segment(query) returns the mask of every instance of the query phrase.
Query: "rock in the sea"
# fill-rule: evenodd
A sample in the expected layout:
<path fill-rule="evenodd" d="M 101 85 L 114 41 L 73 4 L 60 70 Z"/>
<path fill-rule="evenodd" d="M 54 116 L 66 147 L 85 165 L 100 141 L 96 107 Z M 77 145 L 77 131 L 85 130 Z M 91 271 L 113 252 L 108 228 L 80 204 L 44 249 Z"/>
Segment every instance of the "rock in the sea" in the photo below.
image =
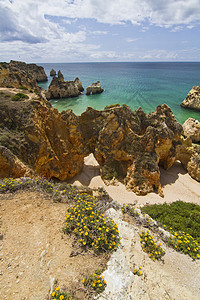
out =
<path fill-rule="evenodd" d="M 193 142 L 199 142 L 200 140 L 200 123 L 199 121 L 192 118 L 188 118 L 183 125 L 184 135 L 185 136 L 191 138 Z"/>
<path fill-rule="evenodd" d="M 38 66 L 35 64 L 27 64 L 23 62 L 15 61 L 11 60 L 10 63 L 0 63 L 0 87 L 17 88 L 21 88 L 21 87 L 29 89 L 38 89 L 37 82 L 47 81 L 47 77 L 43 68 L 44 67 Z"/>
<path fill-rule="evenodd" d="M 181 104 L 182 107 L 198 111 L 200 111 L 200 87 L 198 86 L 193 86 L 193 87 L 188 94 L 186 98 Z"/>
<path fill-rule="evenodd" d="M 58 74 L 58 79 L 63 82 L 64 82 L 64 77 L 61 71 L 59 69 Z"/>
<path fill-rule="evenodd" d="M 77 78 L 73 81 L 64 81 L 64 78 L 62 81 L 62 72 L 58 79 L 58 77 L 53 77 L 53 78 L 46 94 L 46 98 L 49 100 L 50 99 L 58 99 L 62 98 L 75 97 L 80 95 L 83 90 L 84 90 L 80 80 Z"/>
<path fill-rule="evenodd" d="M 92 83 L 91 85 L 86 88 L 86 95 L 95 94 L 99 94 L 103 92 L 104 91 L 101 87 L 101 85 L 99 81 L 95 82 L 97 83 Z"/>
<path fill-rule="evenodd" d="M 50 76 L 55 76 L 56 75 L 56 71 L 52 68 L 50 72 Z"/>

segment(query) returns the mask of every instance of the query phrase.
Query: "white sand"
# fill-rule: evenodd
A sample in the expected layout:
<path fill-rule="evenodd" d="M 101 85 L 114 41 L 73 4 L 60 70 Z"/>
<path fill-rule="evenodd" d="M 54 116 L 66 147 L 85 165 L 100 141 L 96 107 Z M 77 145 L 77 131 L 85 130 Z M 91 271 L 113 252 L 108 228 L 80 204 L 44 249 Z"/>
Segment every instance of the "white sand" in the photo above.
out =
<path fill-rule="evenodd" d="M 125 203 L 132 203 L 137 202 L 139 205 L 149 203 L 168 203 L 180 200 L 187 202 L 192 202 L 200 205 L 200 183 L 190 177 L 182 167 L 181 163 L 177 162 L 168 170 L 160 169 L 161 175 L 161 185 L 163 189 L 164 195 L 164 199 L 157 194 L 151 193 L 145 196 L 138 196 L 132 192 L 128 192 L 123 184 L 120 183 L 116 186 L 106 186 L 102 179 L 100 175 L 100 168 L 92 153 L 89 156 L 85 158 L 85 161 L 82 172 L 71 180 L 70 183 L 77 185 L 83 185 L 91 187 L 91 188 L 104 187 L 111 197 L 116 201 L 122 204 Z"/>

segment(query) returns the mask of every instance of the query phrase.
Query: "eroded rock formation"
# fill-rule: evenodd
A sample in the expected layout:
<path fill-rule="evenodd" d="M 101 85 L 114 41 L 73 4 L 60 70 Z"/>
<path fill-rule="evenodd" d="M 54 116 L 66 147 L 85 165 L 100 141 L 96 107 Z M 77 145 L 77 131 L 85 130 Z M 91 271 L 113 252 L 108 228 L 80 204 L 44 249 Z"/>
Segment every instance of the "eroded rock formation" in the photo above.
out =
<path fill-rule="evenodd" d="M 55 76 L 56 75 L 56 71 L 53 69 L 51 69 L 50 74 L 50 76 Z"/>
<path fill-rule="evenodd" d="M 199 142 L 200 140 L 200 123 L 199 121 L 192 118 L 188 118 L 184 123 L 183 125 L 184 135 L 185 136 L 191 138 L 193 142 Z"/>
<path fill-rule="evenodd" d="M 3 165 L 9 172 L 10 176 L 17 177 L 17 174 L 25 175 L 26 169 L 31 169 L 33 173 L 48 178 L 54 177 L 63 180 L 74 177 L 81 170 L 84 157 L 83 146 L 83 142 L 79 127 L 79 119 L 70 111 L 66 111 L 61 114 L 51 106 L 49 102 L 41 97 L 29 92 L 29 99 L 17 102 L 8 97 L 5 98 L 5 94 L 0 93 L 0 144 L 3 148 L 0 157 L 0 166 L 4 169 Z M 15 170 L 15 165 L 19 166 L 19 160 L 21 163 L 21 169 L 19 172 Z M 1 170 L 1 177 L 7 174 Z M 16 156 L 18 160 L 14 165 L 14 163 Z M 4 93 L 8 94 L 9 90 Z"/>
<path fill-rule="evenodd" d="M 104 91 L 101 87 L 101 85 L 99 81 L 98 81 L 94 83 L 93 83 L 89 86 L 86 88 L 86 95 L 95 94 L 99 94 L 103 92 Z"/>
<path fill-rule="evenodd" d="M 53 77 L 53 78 L 46 94 L 46 98 L 49 99 L 58 99 L 62 98 L 75 97 L 80 95 L 83 90 L 84 90 L 80 80 L 77 78 L 73 81 L 64 81 L 64 78 L 61 72 L 59 73 L 58 71 L 58 76 L 60 77 Z"/>
<path fill-rule="evenodd" d="M 70 110 L 60 113 L 45 99 L 33 93 L 27 93 L 29 98 L 18 102 L 12 101 L 12 97 L 5 97 L 5 93 L 10 93 L 8 89 L 0 94 L 0 142 L 1 148 L 0 167 L 10 169 L 9 174 L 16 175 L 21 172 L 25 175 L 28 171 L 49 178 L 57 178 L 61 180 L 71 179 L 82 170 L 84 157 L 91 153 L 93 153 L 101 168 L 101 174 L 104 180 L 110 180 L 114 177 L 126 184 L 127 188 L 140 195 L 144 195 L 150 192 L 156 192 L 162 195 L 159 166 L 160 164 L 166 169 L 173 165 L 175 160 L 180 160 L 193 178 L 200 180 L 200 149 L 194 147 L 190 139 L 185 140 L 182 136 L 182 127 L 175 119 L 168 105 L 161 105 L 157 107 L 156 111 L 150 114 L 145 114 L 141 108 L 133 112 L 127 105 L 107 107 L 104 111 L 99 111 L 89 107 L 79 118 Z M 14 165 L 19 166 L 20 172 L 16 171 L 12 161 L 16 161 Z M 7 174 L 1 170 L 0 176 Z"/>
<path fill-rule="evenodd" d="M 38 89 L 37 82 L 47 81 L 47 77 L 43 68 L 44 67 L 38 66 L 35 64 L 27 64 L 23 62 L 15 61 L 11 60 L 10 63 L 0 63 L 0 87 L 17 88 L 21 87 L 31 89 Z"/>
<path fill-rule="evenodd" d="M 121 107 L 117 106 L 103 111 L 99 111 L 89 108 L 80 117 L 80 121 L 83 139 L 87 142 L 87 148 L 89 152 L 93 152 L 95 157 L 100 165 L 103 178 L 109 180 L 115 177 L 119 180 L 125 182 L 126 186 L 138 194 L 146 194 L 150 192 L 155 191 L 162 194 L 160 182 L 160 173 L 158 164 L 163 165 L 166 169 L 174 164 L 176 152 L 176 143 L 179 141 L 182 130 L 182 126 L 176 121 L 170 109 L 167 105 L 158 106 L 156 112 L 149 114 L 145 114 L 141 108 L 133 112 L 128 106 L 124 105 Z"/>
<path fill-rule="evenodd" d="M 193 86 L 193 87 L 190 91 L 185 99 L 181 104 L 182 107 L 198 111 L 200 111 L 200 87 L 198 86 Z"/>

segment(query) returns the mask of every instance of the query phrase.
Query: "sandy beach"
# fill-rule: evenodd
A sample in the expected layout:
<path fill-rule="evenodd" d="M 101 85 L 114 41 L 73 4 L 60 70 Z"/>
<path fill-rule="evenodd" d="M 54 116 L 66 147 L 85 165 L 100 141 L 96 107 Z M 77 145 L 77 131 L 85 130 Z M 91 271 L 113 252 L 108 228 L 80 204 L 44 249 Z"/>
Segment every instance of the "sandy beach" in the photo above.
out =
<path fill-rule="evenodd" d="M 84 185 L 93 188 L 104 187 L 111 197 L 116 201 L 122 204 L 127 203 L 137 203 L 137 205 L 160 203 L 169 203 L 180 200 L 187 202 L 192 202 L 200 205 L 200 183 L 195 180 L 185 171 L 180 162 L 176 162 L 169 170 L 165 170 L 162 168 L 160 168 L 161 176 L 161 184 L 164 195 L 164 199 L 157 194 L 151 193 L 145 196 L 137 196 L 135 193 L 127 191 L 125 187 L 122 183 L 117 183 L 117 185 L 106 185 L 103 181 L 100 175 L 100 168 L 96 160 L 92 154 L 91 154 L 85 158 L 85 160 L 82 172 L 71 180 L 70 183 L 76 185 Z"/>

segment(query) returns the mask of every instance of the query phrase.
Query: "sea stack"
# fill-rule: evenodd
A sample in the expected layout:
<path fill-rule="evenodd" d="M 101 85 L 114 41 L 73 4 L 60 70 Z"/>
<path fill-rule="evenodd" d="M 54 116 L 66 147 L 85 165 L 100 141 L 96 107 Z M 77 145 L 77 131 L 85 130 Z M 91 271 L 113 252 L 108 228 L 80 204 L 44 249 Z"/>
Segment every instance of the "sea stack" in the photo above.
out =
<path fill-rule="evenodd" d="M 50 72 L 50 76 L 55 76 L 56 74 L 56 72 L 53 68 Z"/>
<path fill-rule="evenodd" d="M 101 88 L 101 86 L 100 81 L 96 81 L 98 82 L 93 83 L 89 86 L 87 87 L 86 91 L 86 95 L 95 94 L 99 94 L 103 92 L 105 90 Z"/>
<path fill-rule="evenodd" d="M 185 99 L 181 104 L 182 107 L 190 109 L 197 111 L 200 111 L 200 87 L 198 86 L 193 86 L 193 87 L 190 91 Z"/>

